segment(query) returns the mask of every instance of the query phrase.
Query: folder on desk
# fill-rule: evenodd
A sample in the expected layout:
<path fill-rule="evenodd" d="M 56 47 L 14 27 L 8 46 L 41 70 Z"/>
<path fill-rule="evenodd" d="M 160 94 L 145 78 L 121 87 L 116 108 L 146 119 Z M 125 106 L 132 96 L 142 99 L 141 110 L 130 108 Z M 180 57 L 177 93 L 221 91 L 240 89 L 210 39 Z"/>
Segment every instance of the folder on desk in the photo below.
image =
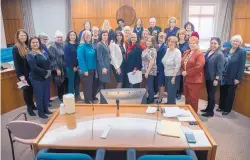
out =
<path fill-rule="evenodd" d="M 163 119 L 160 123 L 158 130 L 157 129 L 158 134 L 166 136 L 175 137 L 180 138 L 181 136 L 181 124 L 180 122 L 176 122 L 164 120 Z"/>

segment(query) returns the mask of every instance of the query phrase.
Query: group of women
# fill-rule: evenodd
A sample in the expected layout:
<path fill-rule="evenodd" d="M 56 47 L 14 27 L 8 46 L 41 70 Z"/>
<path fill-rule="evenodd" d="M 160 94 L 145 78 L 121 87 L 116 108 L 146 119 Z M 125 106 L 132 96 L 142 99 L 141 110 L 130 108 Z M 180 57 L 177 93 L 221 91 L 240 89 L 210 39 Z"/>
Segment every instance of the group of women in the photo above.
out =
<path fill-rule="evenodd" d="M 98 89 L 105 89 L 107 85 L 111 80 L 111 73 L 115 78 L 117 88 L 139 88 L 143 86 L 140 83 L 136 84 L 130 84 L 127 73 L 141 70 L 144 77 L 148 95 L 147 103 L 154 103 L 154 96 L 157 91 L 159 94 L 159 102 L 161 102 L 165 88 L 167 88 L 167 104 L 176 104 L 176 99 L 180 98 L 183 91 L 184 90 L 186 104 L 190 104 L 197 113 L 198 109 L 198 102 L 201 87 L 205 77 L 208 96 L 208 105 L 206 109 L 202 110 L 204 116 L 214 116 L 215 92 L 220 85 L 220 103 L 217 111 L 222 111 L 225 116 L 231 111 L 235 94 L 235 90 L 243 75 L 245 62 L 245 53 L 240 47 L 243 39 L 239 36 L 233 36 L 231 40 L 231 46 L 223 50 L 221 48 L 221 40 L 217 37 L 211 38 L 210 47 L 205 55 L 199 48 L 199 34 L 194 31 L 193 23 L 187 22 L 183 28 L 179 29 L 176 25 L 176 18 L 172 17 L 168 20 L 169 26 L 162 33 L 160 27 L 156 26 L 156 18 L 150 18 L 150 27 L 145 30 L 141 19 L 137 19 L 133 30 L 128 26 L 124 26 L 124 21 L 121 19 L 116 20 L 119 26 L 113 31 L 108 20 L 104 20 L 102 27 L 92 26 L 90 21 L 84 21 L 84 27 L 78 37 L 76 32 L 72 31 L 68 32 L 65 42 L 63 40 L 63 33 L 57 30 L 55 34 L 55 40 L 50 46 L 46 46 L 48 36 L 41 34 L 37 37 L 33 37 L 28 40 L 28 34 L 23 30 L 18 30 L 16 36 L 16 43 L 13 49 L 13 57 L 18 79 L 25 83 L 29 84 L 28 88 L 23 88 L 24 98 L 27 105 L 28 114 L 35 116 L 34 110 L 35 106 L 32 100 L 33 91 L 35 94 L 39 118 L 47 118 L 47 114 L 52 114 L 48 109 L 49 103 L 49 88 L 50 77 L 52 77 L 54 83 L 58 90 L 58 97 L 61 101 L 64 93 L 74 93 L 77 101 L 81 100 L 79 87 L 80 79 L 83 79 L 83 90 L 85 103 L 91 103 L 95 100 L 99 100 L 96 96 Z"/>

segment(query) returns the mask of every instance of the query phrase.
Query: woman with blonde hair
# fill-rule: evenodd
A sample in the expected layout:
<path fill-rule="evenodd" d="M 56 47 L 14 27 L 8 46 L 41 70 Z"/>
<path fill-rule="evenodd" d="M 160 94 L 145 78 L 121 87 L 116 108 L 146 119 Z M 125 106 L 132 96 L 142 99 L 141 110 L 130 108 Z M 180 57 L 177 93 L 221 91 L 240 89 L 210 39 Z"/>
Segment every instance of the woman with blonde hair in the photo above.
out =
<path fill-rule="evenodd" d="M 140 43 L 142 44 L 143 48 L 146 48 L 146 43 L 147 39 L 150 35 L 150 31 L 149 30 L 144 28 L 142 33 L 142 37 Z"/>
<path fill-rule="evenodd" d="M 132 30 L 130 26 L 125 26 L 123 30 L 124 39 L 124 43 L 127 50 L 128 49 L 130 41 L 130 37 L 132 32 Z"/>
<path fill-rule="evenodd" d="M 204 80 L 204 70 L 205 60 L 204 55 L 198 46 L 199 42 L 198 38 L 192 35 L 189 39 L 189 44 L 190 50 L 185 51 L 183 56 L 182 59 L 181 64 L 182 72 L 184 87 L 185 103 L 191 105 L 195 112 L 199 111 L 198 110 L 198 103 L 200 94 L 200 90 L 202 86 L 202 84 Z"/>
<path fill-rule="evenodd" d="M 109 44 L 111 40 L 114 40 L 115 34 L 112 28 L 111 27 L 110 22 L 108 20 L 104 20 L 102 27 L 100 28 L 102 32 L 103 31 L 108 31 L 108 42 Z"/>
<path fill-rule="evenodd" d="M 167 41 L 168 48 L 166 53 L 162 60 L 163 66 L 164 64 L 164 69 L 166 84 L 168 90 L 167 103 L 168 104 L 176 104 L 176 97 L 177 89 L 179 88 L 180 82 L 181 76 L 180 78 L 181 73 L 181 69 L 180 71 L 181 65 L 181 53 L 179 49 L 177 48 L 178 44 L 178 40 L 177 37 L 173 36 L 170 36 Z"/>
<path fill-rule="evenodd" d="M 32 110 L 36 110 L 36 108 L 33 101 L 33 88 L 29 80 L 29 74 L 28 65 L 27 61 L 26 56 L 29 51 L 28 44 L 28 35 L 26 31 L 22 29 L 20 29 L 16 32 L 15 37 L 15 42 L 16 42 L 12 50 L 13 60 L 15 68 L 16 73 L 18 80 L 24 83 L 30 85 L 22 88 L 24 100 L 27 107 L 27 110 L 30 116 L 35 116 L 35 112 Z"/>
<path fill-rule="evenodd" d="M 231 38 L 231 41 L 232 47 L 224 50 L 223 51 L 225 59 L 224 71 L 222 75 L 222 79 L 220 89 L 220 98 L 219 107 L 216 111 L 222 112 L 222 115 L 227 115 L 231 112 L 234 101 L 236 89 L 242 78 L 244 74 L 245 65 L 246 61 L 246 52 L 241 48 L 241 44 L 243 43 L 242 37 L 240 35 L 236 35 Z"/>
<path fill-rule="evenodd" d="M 171 36 L 176 36 L 177 33 L 179 29 L 180 28 L 176 27 L 176 25 L 177 21 L 175 17 L 172 17 L 168 19 L 168 23 L 169 27 L 167 28 L 165 28 L 164 33 L 166 33 L 166 40 Z"/>

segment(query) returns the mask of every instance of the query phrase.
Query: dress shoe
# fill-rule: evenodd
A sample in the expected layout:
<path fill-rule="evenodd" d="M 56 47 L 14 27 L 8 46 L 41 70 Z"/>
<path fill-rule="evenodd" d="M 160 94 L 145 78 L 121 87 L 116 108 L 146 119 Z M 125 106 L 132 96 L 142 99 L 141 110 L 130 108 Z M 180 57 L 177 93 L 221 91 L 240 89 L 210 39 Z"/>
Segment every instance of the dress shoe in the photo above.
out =
<path fill-rule="evenodd" d="M 215 110 L 218 112 L 223 112 L 223 110 L 219 108 Z"/>
<path fill-rule="evenodd" d="M 222 115 L 227 115 L 231 112 L 223 112 Z"/>
<path fill-rule="evenodd" d="M 202 116 L 207 117 L 213 117 L 214 115 L 215 114 L 211 112 L 208 112 L 201 114 Z"/>
<path fill-rule="evenodd" d="M 37 110 L 37 107 L 36 106 L 32 106 L 32 110 Z"/>
<path fill-rule="evenodd" d="M 27 111 L 30 116 L 36 116 L 35 112 L 31 109 L 28 109 Z"/>
<path fill-rule="evenodd" d="M 52 114 L 54 113 L 48 110 L 49 109 L 45 109 L 44 112 L 46 114 Z"/>
<path fill-rule="evenodd" d="M 38 113 L 38 116 L 43 119 L 47 119 L 49 117 L 43 113 L 41 114 L 42 113 Z"/>
<path fill-rule="evenodd" d="M 202 112 L 207 112 L 208 111 L 207 107 L 206 109 L 199 110 Z"/>
<path fill-rule="evenodd" d="M 177 100 L 180 100 L 181 98 L 181 94 L 177 94 L 176 97 Z"/>
<path fill-rule="evenodd" d="M 94 96 L 93 101 L 98 101 L 99 100 L 96 96 L 95 98 Z"/>

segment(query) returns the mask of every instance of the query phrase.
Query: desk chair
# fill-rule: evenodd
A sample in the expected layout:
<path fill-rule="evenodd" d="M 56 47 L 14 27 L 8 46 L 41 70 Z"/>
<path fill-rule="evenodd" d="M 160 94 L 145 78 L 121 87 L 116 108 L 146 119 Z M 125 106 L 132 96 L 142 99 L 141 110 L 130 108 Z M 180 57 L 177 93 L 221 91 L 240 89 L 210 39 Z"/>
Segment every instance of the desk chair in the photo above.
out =
<path fill-rule="evenodd" d="M 40 150 L 35 158 L 35 160 L 93 160 L 93 158 L 86 154 L 78 153 L 51 153 L 47 151 L 49 150 L 47 147 L 46 149 L 42 149 Z M 96 157 L 95 160 L 104 160 L 105 154 L 105 150 L 103 149 L 98 149 L 96 153 Z"/>
<path fill-rule="evenodd" d="M 19 115 L 6 125 L 6 129 L 7 128 L 10 140 L 12 151 L 13 160 L 15 160 L 14 145 L 13 147 L 14 142 L 18 142 L 24 144 L 30 145 L 30 146 L 32 150 L 32 144 L 33 142 L 37 137 L 43 129 L 44 128 L 40 125 L 36 123 L 27 121 L 27 117 L 25 112 L 19 114 Z M 25 120 L 17 120 L 23 115 Z"/>
<path fill-rule="evenodd" d="M 198 160 L 198 158 L 196 156 L 195 152 L 191 149 L 187 149 L 185 150 L 186 154 L 187 155 L 145 155 L 138 158 L 137 160 Z M 129 149 L 127 152 L 127 160 L 136 160 L 136 150 L 134 149 Z"/>

